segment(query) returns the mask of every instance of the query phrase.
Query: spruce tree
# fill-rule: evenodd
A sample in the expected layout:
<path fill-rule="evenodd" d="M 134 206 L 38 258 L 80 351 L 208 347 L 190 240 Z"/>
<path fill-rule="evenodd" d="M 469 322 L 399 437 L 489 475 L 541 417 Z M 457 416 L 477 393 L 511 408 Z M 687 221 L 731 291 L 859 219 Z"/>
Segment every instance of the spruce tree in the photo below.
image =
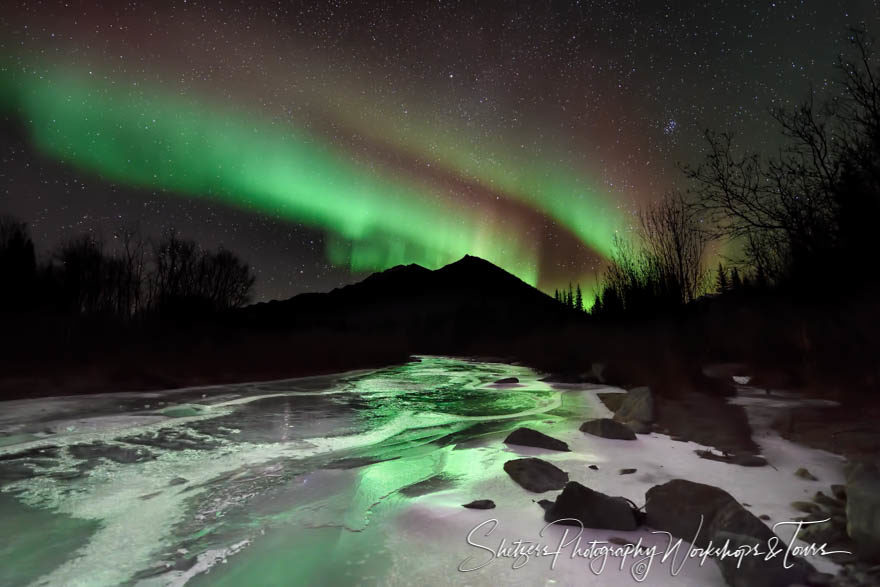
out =
<path fill-rule="evenodd" d="M 719 293 L 725 293 L 729 288 L 726 271 L 723 267 L 721 263 L 719 263 L 717 273 L 716 282 L 716 286 Z"/>
<path fill-rule="evenodd" d="M 576 290 L 575 307 L 577 310 L 582 312 L 584 310 L 583 301 L 582 291 L 580 286 L 578 282 Z"/>
<path fill-rule="evenodd" d="M 742 282 L 740 276 L 736 267 L 732 267 L 731 274 L 730 289 L 733 291 L 739 291 L 742 287 Z"/>

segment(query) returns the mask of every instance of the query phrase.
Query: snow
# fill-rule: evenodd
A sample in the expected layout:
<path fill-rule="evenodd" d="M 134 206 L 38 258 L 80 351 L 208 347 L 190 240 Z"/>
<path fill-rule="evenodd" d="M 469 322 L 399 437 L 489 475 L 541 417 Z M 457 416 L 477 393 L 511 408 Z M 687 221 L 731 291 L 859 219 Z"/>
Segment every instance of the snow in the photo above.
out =
<path fill-rule="evenodd" d="M 400 410 L 388 421 L 352 434 L 339 434 L 335 418 L 311 422 L 308 437 L 292 436 L 288 442 L 248 442 L 224 440 L 213 450 L 156 450 L 157 459 L 131 465 L 103 460 L 74 484 L 40 475 L 5 487 L 26 504 L 101 523 L 87 545 L 61 565 L 47 571 L 40 581 L 50 584 L 113 584 L 126 582 L 137 572 L 156 565 L 158 553 L 179 550 L 173 534 L 177 525 L 197 520 L 207 530 L 237 505 L 251 512 L 255 503 L 284 512 L 279 523 L 297 538 L 340 517 L 359 549 L 388 561 L 380 584 L 477 585 L 516 583 L 544 585 L 633 585 L 633 559 L 610 558 L 601 573 L 587 560 L 560 555 L 551 569 L 551 557 L 532 557 L 516 569 L 512 558 L 499 558 L 470 573 L 456 570 L 468 558 L 480 565 L 489 552 L 467 542 L 468 534 L 478 525 L 494 518 L 499 522 L 490 536 L 474 533 L 472 542 L 495 549 L 499 541 L 533 540 L 556 548 L 565 535 L 569 540 L 576 528 L 550 527 L 542 537 L 543 511 L 535 501 L 555 498 L 557 491 L 534 495 L 515 484 L 501 468 L 506 460 L 535 455 L 569 472 L 570 479 L 607 494 L 625 496 L 641 506 L 648 488 L 679 477 L 724 488 L 754 513 L 770 515 L 770 525 L 801 515 L 789 506 L 843 480 L 841 457 L 789 443 L 768 427 L 775 410 L 804 400 L 744 388 L 734 402 L 744 404 L 769 467 L 746 468 L 699 458 L 693 451 L 707 447 L 675 441 L 660 434 L 640 435 L 636 441 L 609 440 L 584 434 L 577 429 L 584 419 L 611 416 L 597 394 L 623 390 L 595 385 L 545 384 L 528 368 L 492 363 L 489 380 L 477 385 L 467 373 L 449 377 L 477 393 L 505 394 L 491 382 L 506 375 L 520 378 L 519 390 L 535 390 L 532 406 L 500 415 L 463 416 L 435 411 Z M 354 393 L 390 402 L 414 384 L 387 374 L 345 385 L 340 376 L 139 394 L 102 395 L 6 402 L 0 420 L 0 455 L 51 445 L 61 447 L 97 441 L 112 443 L 123 437 L 222 417 L 259 400 L 295 395 L 336 397 Z M 261 549 L 265 521 L 256 518 L 247 527 L 259 528 L 257 535 L 228 533 L 224 543 L 194 554 L 197 565 L 186 571 L 169 571 L 143 584 L 182 584 L 199 573 L 255 563 L 249 553 Z M 291 479 L 283 477 L 284 467 L 313 457 L 340 458 L 385 443 L 414 430 L 424 435 L 424 442 L 388 461 L 350 471 L 317 468 Z M 475 422 L 500 422 L 515 420 L 568 443 L 571 453 L 504 445 L 501 431 L 472 436 L 452 446 L 434 442 Z M 724 585 L 716 563 L 690 560 L 673 575 L 672 561 L 662 562 L 657 558 L 646 575 L 648 585 Z M 582 549 L 591 541 L 620 537 L 664 550 L 668 539 L 647 529 L 625 532 L 586 529 L 581 538 Z M 442 491 L 401 498 L 401 489 L 439 476 L 451 480 Z M 414 368 L 428 382 L 443 374 L 443 359 L 435 366 L 429 360 Z M 470 510 L 460 506 L 475 499 L 493 499 L 496 510 Z M 62 450 L 56 471 L 73 470 L 78 461 Z M 119 406 L 117 413 L 83 416 L 96 406 Z M 807 467 L 820 481 L 807 481 L 793 476 L 798 467 Z M 819 556 L 811 560 L 821 571 L 836 571 L 831 562 Z M 283 540 L 270 556 L 287 557 Z M 618 475 L 621 468 L 637 468 L 636 474 Z M 215 497 L 208 492 L 219 487 L 227 492 Z M 213 498 L 194 511 L 194 502 Z M 178 476 L 187 484 L 168 486 Z"/>
<path fill-rule="evenodd" d="M 660 434 L 639 435 L 636 441 L 608 440 L 579 432 L 579 422 L 562 420 L 542 427 L 541 431 L 568 443 L 571 453 L 494 444 L 468 450 L 480 452 L 479 459 L 492 474 L 461 482 L 455 489 L 418 498 L 398 519 L 392 550 L 396 553 L 398 585 L 408 584 L 414 559 L 419 561 L 420 575 L 435 584 L 470 585 L 515 583 L 539 585 L 633 585 L 640 574 L 632 556 L 626 559 L 610 557 L 601 572 L 597 572 L 598 561 L 571 556 L 574 546 L 566 548 L 551 569 L 552 557 L 533 557 L 517 569 L 512 568 L 518 559 L 495 558 L 483 548 L 466 544 L 466 536 L 479 524 L 493 519 L 499 522 L 489 537 L 479 534 L 476 544 L 495 549 L 502 538 L 508 542 L 527 540 L 549 545 L 552 553 L 578 529 L 553 526 L 541 538 L 543 510 L 534 502 L 540 499 L 555 499 L 556 491 L 533 495 L 515 484 L 502 470 L 505 460 L 536 455 L 568 472 L 571 480 L 610 495 L 621 495 L 642 506 L 647 489 L 678 477 L 723 488 L 756 515 L 768 514 L 770 526 L 803 515 L 789 506 L 792 501 L 808 499 L 818 490 L 843 481 L 842 457 L 787 442 L 759 423 L 755 438 L 772 467 L 742 467 L 698 458 L 694 451 L 706 447 L 690 442 L 679 442 Z M 725 585 L 717 565 L 710 560 L 701 566 L 698 559 L 688 560 L 680 570 L 681 557 L 663 562 L 657 556 L 646 577 L 649 585 Z M 661 553 L 669 546 L 668 537 L 643 529 L 633 532 L 584 529 L 580 544 L 585 549 L 592 540 L 606 541 L 615 536 L 648 546 L 656 545 Z M 596 394 L 618 391 L 612 388 L 570 391 L 566 393 L 581 395 L 593 418 L 611 416 Z M 460 506 L 474 499 L 493 499 L 498 507 L 492 510 L 470 510 Z M 487 566 L 462 576 L 448 574 L 447 570 L 461 564 L 469 557 L 475 557 L 467 564 Z M 815 556 L 809 559 L 820 571 L 836 573 L 838 567 L 826 557 Z M 806 466 L 820 481 L 804 481 L 794 476 L 795 469 Z M 794 528 L 779 526 L 777 534 L 788 542 Z M 766 409 L 765 401 L 751 396 L 746 403 Z M 620 468 L 637 468 L 636 474 L 619 475 Z M 597 465 L 599 470 L 589 470 L 588 465 Z"/>

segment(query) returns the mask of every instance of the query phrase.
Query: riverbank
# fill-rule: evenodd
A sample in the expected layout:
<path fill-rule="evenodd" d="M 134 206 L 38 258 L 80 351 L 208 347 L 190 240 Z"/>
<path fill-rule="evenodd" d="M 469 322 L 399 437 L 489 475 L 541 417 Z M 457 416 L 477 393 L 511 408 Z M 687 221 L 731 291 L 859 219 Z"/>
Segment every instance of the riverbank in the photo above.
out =
<path fill-rule="evenodd" d="M 383 337 L 370 337 L 356 334 L 336 335 L 329 333 L 305 333 L 290 335 L 263 335 L 219 342 L 212 341 L 174 346 L 174 342 L 158 341 L 154 344 L 120 345 L 114 348 L 110 345 L 93 352 L 84 351 L 67 356 L 22 358 L 0 365 L 0 400 L 133 391 L 153 391 L 209 385 L 277 380 L 401 364 L 411 360 L 409 352 L 399 341 Z"/>
<path fill-rule="evenodd" d="M 722 489 L 768 527 L 776 526 L 777 534 L 788 544 L 794 533 L 793 522 L 804 514 L 792 505 L 821 491 L 828 494 L 830 485 L 845 483 L 844 458 L 787 441 L 766 427 L 764 419 L 755 419 L 752 407 L 730 406 L 733 411 L 742 410 L 755 428 L 756 450 L 768 461 L 766 466 L 744 466 L 702 458 L 699 453 L 715 448 L 655 431 L 636 435 L 634 440 L 604 438 L 582 432 L 580 426 L 586 418 L 613 418 L 609 404 L 619 407 L 626 391 L 596 384 L 554 383 L 566 407 L 528 425 L 532 428 L 567 444 L 569 452 L 505 443 L 497 437 L 469 445 L 466 450 L 478 451 L 480 466 L 493 473 L 488 476 L 477 476 L 446 491 L 434 492 L 420 498 L 403 514 L 394 534 L 395 545 L 415 544 L 426 552 L 436 549 L 437 539 L 453 542 L 469 535 L 464 549 L 428 558 L 435 574 L 454 564 L 473 569 L 464 581 L 538 584 L 549 580 L 562 585 L 636 585 L 633 573 L 646 573 L 648 582 L 658 585 L 725 585 L 725 578 L 715 561 L 688 560 L 684 552 L 670 560 L 652 559 L 652 567 L 635 564 L 642 557 L 608 555 L 602 563 L 602 547 L 637 544 L 663 552 L 670 548 L 669 538 L 646 527 L 630 530 L 584 527 L 577 544 L 572 541 L 578 527 L 556 525 L 547 528 L 539 499 L 560 500 L 559 492 L 534 493 L 516 484 L 502 466 L 512 460 L 537 458 L 564 472 L 567 480 L 609 496 L 622 496 L 642 508 L 651 489 L 679 478 Z M 569 541 L 558 559 L 537 555 L 516 557 L 516 540 L 547 546 L 552 551 Z M 808 558 L 818 571 L 835 576 L 842 568 L 829 557 L 817 556 Z M 460 507 L 474 500 L 492 500 L 495 507 L 485 512 Z M 755 399 L 759 409 L 776 410 L 774 400 Z M 593 559 L 588 555 L 593 540 L 600 545 Z M 800 469 L 810 471 L 810 478 L 797 474 Z"/>

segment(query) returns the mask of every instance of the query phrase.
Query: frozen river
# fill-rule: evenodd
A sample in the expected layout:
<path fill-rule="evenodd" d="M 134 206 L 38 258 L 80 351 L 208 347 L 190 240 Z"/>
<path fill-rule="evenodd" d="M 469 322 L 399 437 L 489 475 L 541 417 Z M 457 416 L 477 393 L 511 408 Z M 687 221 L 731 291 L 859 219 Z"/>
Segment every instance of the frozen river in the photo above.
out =
<path fill-rule="evenodd" d="M 596 396 L 597 385 L 549 385 L 527 367 L 426 356 L 421 361 L 379 370 L 274 382 L 176 390 L 13 401 L 0 403 L 0 585 L 201 585 L 431 585 L 496 584 L 517 581 L 529 584 L 634 584 L 628 565 L 613 561 L 598 574 L 582 560 L 533 560 L 515 570 L 511 560 L 486 558 L 489 551 L 467 543 L 467 534 L 484 520 L 499 520 L 495 533 L 479 539 L 493 550 L 501 539 L 559 541 L 556 527 L 540 539 L 543 510 L 533 502 L 556 494 L 531 494 L 513 483 L 502 470 L 504 461 L 521 456 L 540 456 L 569 472 L 571 479 L 642 504 L 646 488 L 678 476 L 719 485 L 760 512 L 779 520 L 792 517 L 787 504 L 821 485 L 792 486 L 790 469 L 808 465 L 826 484 L 839 481 L 839 459 L 768 437 L 762 445 L 775 468 L 746 469 L 696 458 L 693 443 L 678 443 L 655 433 L 630 443 L 589 437 L 576 430 L 582 420 L 608 415 Z M 571 454 L 503 445 L 507 432 L 524 424 L 569 442 Z M 675 576 L 666 568 L 652 569 L 648 584 L 723 584 L 712 562 L 702 567 L 695 562 Z M 588 531 L 591 537 L 660 540 L 642 529 L 637 532 Z M 476 499 L 493 499 L 499 506 L 493 510 L 468 510 L 460 505 Z M 486 563 L 480 570 L 462 574 L 457 567 L 470 557 L 469 567 Z M 498 385 L 496 379 L 517 376 L 520 384 Z M 638 468 L 636 475 L 619 476 L 619 467 Z"/>

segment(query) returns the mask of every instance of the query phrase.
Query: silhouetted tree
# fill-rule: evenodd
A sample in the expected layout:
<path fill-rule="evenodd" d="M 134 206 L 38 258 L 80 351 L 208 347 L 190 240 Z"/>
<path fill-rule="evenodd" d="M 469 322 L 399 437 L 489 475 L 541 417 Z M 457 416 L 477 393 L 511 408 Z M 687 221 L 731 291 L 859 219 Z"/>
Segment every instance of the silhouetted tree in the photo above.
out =
<path fill-rule="evenodd" d="M 737 267 L 733 267 L 731 271 L 730 288 L 733 291 L 741 291 L 743 288 L 743 284 L 740 277 Z"/>
<path fill-rule="evenodd" d="M 720 262 L 717 269 L 716 284 L 716 288 L 719 293 L 724 293 L 729 290 L 729 286 L 727 277 L 727 273 L 722 264 Z"/>
<path fill-rule="evenodd" d="M 26 224 L 8 216 L 0 216 L 0 306 L 4 310 L 16 310 L 31 304 L 36 270 L 36 263 L 34 246 Z"/>
<path fill-rule="evenodd" d="M 663 290 L 663 295 L 675 304 L 685 304 L 695 299 L 703 290 L 706 277 L 703 261 L 708 238 L 694 212 L 679 192 L 672 192 L 664 199 L 648 207 L 640 212 L 640 237 L 642 245 L 649 257 L 646 262 L 656 274 L 657 286 Z"/>
<path fill-rule="evenodd" d="M 90 234 L 85 234 L 68 240 L 62 243 L 55 252 L 55 257 L 60 263 L 59 277 L 60 281 L 59 295 L 62 306 L 69 312 L 75 314 L 99 314 L 107 307 L 106 277 L 109 271 L 104 256 L 104 245 L 100 239 Z"/>
<path fill-rule="evenodd" d="M 200 250 L 194 241 L 180 238 L 175 231 L 169 230 L 153 248 L 154 269 L 149 278 L 149 306 L 163 315 L 191 315 L 239 307 L 247 303 L 255 278 L 249 265 L 243 262 L 233 253 L 222 248 L 216 252 Z"/>
<path fill-rule="evenodd" d="M 581 288 L 578 282 L 576 289 L 575 301 L 574 306 L 578 311 L 584 311 L 583 298 Z"/>
<path fill-rule="evenodd" d="M 639 214 L 640 224 L 632 239 L 615 237 L 614 252 L 602 279 L 601 313 L 621 311 L 633 314 L 650 314 L 679 307 L 695 299 L 704 290 L 706 279 L 703 258 L 708 239 L 697 218 L 680 193 L 672 193 L 665 199 L 648 207 Z"/>
<path fill-rule="evenodd" d="M 853 31 L 849 39 L 853 48 L 851 57 L 839 57 L 837 66 L 842 75 L 843 94 L 822 106 L 816 106 L 812 96 L 793 110 L 777 110 L 771 114 L 787 144 L 775 156 L 767 157 L 738 148 L 731 134 L 706 132 L 708 151 L 702 164 L 684 169 L 693 183 L 694 205 L 714 229 L 714 233 L 733 242 L 742 252 L 742 261 L 755 272 L 757 282 L 794 286 L 798 292 L 815 291 L 817 271 L 822 273 L 828 286 L 837 289 L 840 282 L 875 278 L 859 267 L 870 238 L 869 223 L 880 214 L 880 87 L 868 36 L 862 31 Z"/>

